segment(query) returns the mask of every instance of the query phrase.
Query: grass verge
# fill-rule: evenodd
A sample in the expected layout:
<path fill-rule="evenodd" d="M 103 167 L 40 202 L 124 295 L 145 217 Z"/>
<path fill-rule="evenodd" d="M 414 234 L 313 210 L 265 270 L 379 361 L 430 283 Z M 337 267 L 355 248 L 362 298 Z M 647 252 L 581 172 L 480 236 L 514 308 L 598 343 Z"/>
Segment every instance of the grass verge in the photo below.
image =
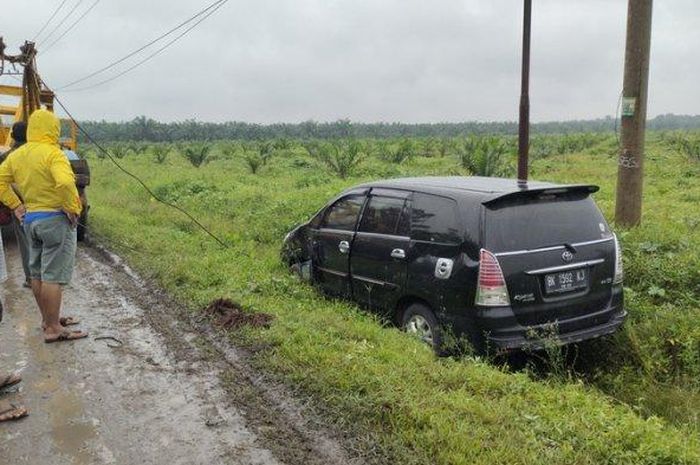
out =
<path fill-rule="evenodd" d="M 217 297 L 231 298 L 247 307 L 275 316 L 272 328 L 245 331 L 244 341 L 259 348 L 254 360 L 262 368 L 313 395 L 334 424 L 381 450 L 376 462 L 457 464 L 470 463 L 653 464 L 700 463 L 697 416 L 682 414 L 673 401 L 681 399 L 697 411 L 698 332 L 693 322 L 697 321 L 698 257 L 697 204 L 699 167 L 659 144 L 652 146 L 648 160 L 644 227 L 621 236 L 625 247 L 630 320 L 624 332 L 612 339 L 591 346 L 574 370 L 583 376 L 536 379 L 526 372 L 512 373 L 478 359 L 436 359 L 425 346 L 344 302 L 328 301 L 291 277 L 277 259 L 281 238 L 295 224 L 304 220 L 340 190 L 361 181 L 390 176 L 462 172 L 453 158 L 417 157 L 399 165 L 369 156 L 351 178 L 342 181 L 326 173 L 313 159 L 291 149 L 251 175 L 242 157 L 220 158 L 198 169 L 177 158 L 158 166 L 144 157 L 127 157 L 122 163 L 145 179 L 158 194 L 189 209 L 232 247 L 223 250 L 181 217 L 151 199 L 105 160 L 93 160 L 92 225 L 98 235 L 145 275 L 154 278 L 177 297 L 198 309 Z M 582 153 L 535 160 L 533 179 L 598 183 L 603 189 L 596 198 L 609 219 L 612 211 L 615 161 L 604 143 Z M 668 388 L 666 402 L 652 397 L 659 385 Z"/>

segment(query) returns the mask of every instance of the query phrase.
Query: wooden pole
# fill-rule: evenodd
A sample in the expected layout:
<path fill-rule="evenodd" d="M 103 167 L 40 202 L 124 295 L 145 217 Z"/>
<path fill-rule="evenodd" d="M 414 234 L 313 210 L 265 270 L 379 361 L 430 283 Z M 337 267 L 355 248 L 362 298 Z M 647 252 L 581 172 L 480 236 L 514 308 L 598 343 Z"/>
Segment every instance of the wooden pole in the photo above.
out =
<path fill-rule="evenodd" d="M 632 227 L 641 224 L 645 132 L 647 113 L 648 84 L 653 0 L 629 0 L 628 5 L 627 31 L 623 91 L 621 126 L 621 146 L 618 161 L 618 174 L 615 219 L 617 224 L 624 227 Z"/>
<path fill-rule="evenodd" d="M 528 178 L 529 135 L 529 89 L 530 55 L 531 19 L 532 0 L 524 0 L 523 33 L 523 43 L 521 77 L 521 90 L 519 120 L 518 164 L 518 181 L 525 182 Z"/>

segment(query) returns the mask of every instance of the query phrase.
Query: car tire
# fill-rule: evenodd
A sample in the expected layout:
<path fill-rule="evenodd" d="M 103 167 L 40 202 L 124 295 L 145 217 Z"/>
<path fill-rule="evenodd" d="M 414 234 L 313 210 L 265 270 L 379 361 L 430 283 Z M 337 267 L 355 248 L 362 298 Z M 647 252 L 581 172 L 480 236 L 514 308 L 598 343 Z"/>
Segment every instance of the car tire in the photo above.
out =
<path fill-rule="evenodd" d="M 402 330 L 419 338 L 432 347 L 436 353 L 441 353 L 442 340 L 441 329 L 437 319 L 431 309 L 422 303 L 415 303 L 408 306 L 402 314 L 401 323 Z"/>
<path fill-rule="evenodd" d="M 83 209 L 79 218 L 77 228 L 77 240 L 81 242 L 85 241 L 87 237 L 88 213 L 87 209 Z"/>

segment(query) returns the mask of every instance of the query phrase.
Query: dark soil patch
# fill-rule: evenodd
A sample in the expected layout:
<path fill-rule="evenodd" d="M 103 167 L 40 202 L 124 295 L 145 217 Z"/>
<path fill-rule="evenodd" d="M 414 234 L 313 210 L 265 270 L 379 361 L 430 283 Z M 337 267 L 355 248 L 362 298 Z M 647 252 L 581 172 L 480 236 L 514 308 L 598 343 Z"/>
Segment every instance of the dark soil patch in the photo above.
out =
<path fill-rule="evenodd" d="M 203 309 L 203 313 L 214 317 L 217 325 L 226 329 L 236 329 L 245 326 L 268 328 L 274 318 L 271 314 L 244 311 L 240 305 L 228 299 L 224 299 L 220 298 L 213 301 Z"/>

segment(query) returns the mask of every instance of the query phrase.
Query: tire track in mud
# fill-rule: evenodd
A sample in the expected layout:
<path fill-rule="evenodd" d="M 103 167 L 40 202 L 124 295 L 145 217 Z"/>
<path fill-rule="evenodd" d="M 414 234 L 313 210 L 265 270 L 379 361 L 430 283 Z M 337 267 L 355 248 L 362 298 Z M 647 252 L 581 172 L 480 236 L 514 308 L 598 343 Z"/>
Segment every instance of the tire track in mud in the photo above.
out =
<path fill-rule="evenodd" d="M 351 454 L 346 449 L 347 444 L 339 434 L 331 429 L 314 409 L 311 400 L 304 402 L 301 396 L 296 396 L 285 385 L 270 378 L 257 370 L 249 363 L 251 355 L 247 350 L 233 345 L 225 331 L 215 328 L 201 315 L 194 315 L 159 288 L 145 282 L 120 258 L 98 244 L 89 251 L 94 258 L 120 271 L 118 277 L 127 286 L 134 285 L 143 290 L 132 297 L 138 300 L 143 307 L 152 309 L 148 313 L 149 323 L 173 342 L 173 350 L 183 356 L 195 345 L 206 354 L 211 363 L 217 364 L 222 385 L 229 395 L 227 401 L 244 416 L 250 428 L 254 430 L 260 443 L 272 451 L 273 455 L 286 464 L 333 465 L 364 465 L 360 451 Z M 179 334 L 197 334 L 193 340 L 183 345 Z M 167 312 L 157 309 L 169 309 L 174 318 L 166 318 Z"/>

